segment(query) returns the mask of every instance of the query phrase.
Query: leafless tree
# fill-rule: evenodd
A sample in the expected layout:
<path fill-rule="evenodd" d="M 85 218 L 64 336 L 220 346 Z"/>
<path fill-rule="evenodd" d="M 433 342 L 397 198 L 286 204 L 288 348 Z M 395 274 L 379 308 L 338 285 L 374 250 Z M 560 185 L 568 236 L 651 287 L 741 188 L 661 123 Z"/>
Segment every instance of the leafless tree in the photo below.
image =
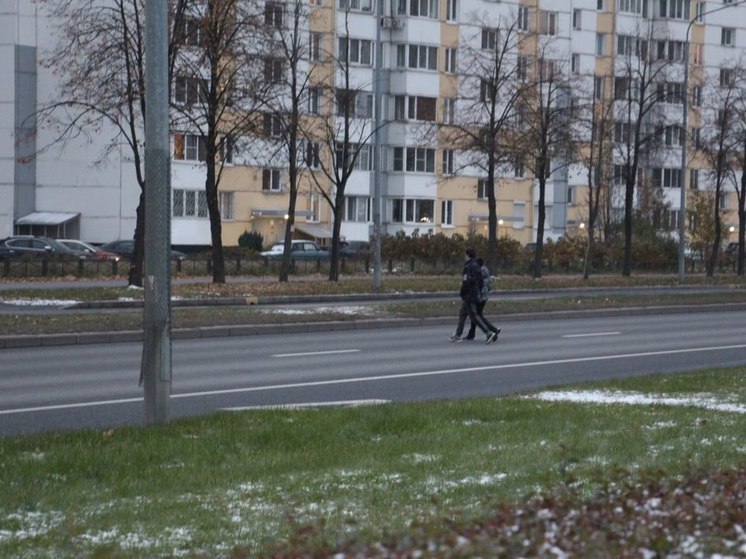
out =
<path fill-rule="evenodd" d="M 264 38 L 262 13 L 256 2 L 233 0 L 209 0 L 204 3 L 191 1 L 174 38 L 182 46 L 175 60 L 173 105 L 177 115 L 173 127 L 198 136 L 200 148 L 204 147 L 204 160 L 206 168 L 205 191 L 210 227 L 213 283 L 225 283 L 225 267 L 222 242 L 222 220 L 220 208 L 219 188 L 225 163 L 232 161 L 234 151 L 241 140 L 255 131 L 258 98 L 264 85 L 261 75 L 263 67 L 253 52 L 253 46 Z M 174 157 L 183 156 L 184 135 L 179 135 Z"/>
<path fill-rule="evenodd" d="M 42 63 L 55 70 L 60 86 L 56 99 L 40 108 L 36 118 L 38 126 L 52 129 L 56 132 L 50 145 L 40 147 L 40 151 L 48 148 L 53 144 L 64 143 L 78 137 L 100 136 L 100 131 L 105 127 L 113 127 L 117 133 L 104 146 L 98 161 L 102 162 L 124 143 L 131 152 L 137 182 L 140 188 L 140 197 L 136 212 L 136 224 L 134 233 L 135 249 L 128 275 L 129 285 L 143 286 L 144 222 L 144 193 L 145 189 L 143 140 L 145 106 L 144 77 L 144 0 L 112 0 L 108 2 L 71 2 L 63 0 L 40 0 L 49 10 L 57 26 L 55 30 L 59 38 L 56 50 Z M 170 0 L 171 27 L 179 25 L 188 0 Z M 172 39 L 169 44 L 169 59 L 173 63 L 178 47 Z"/>
<path fill-rule="evenodd" d="M 700 131 L 700 148 L 708 167 L 707 175 L 713 190 L 712 218 L 711 222 L 714 229 L 712 237 L 712 246 L 706 264 L 706 273 L 709 278 L 713 276 L 720 253 L 720 246 L 722 238 L 722 211 L 720 201 L 728 183 L 733 184 L 737 162 L 736 152 L 740 147 L 738 112 L 742 95 L 741 84 L 736 79 L 736 69 L 728 69 L 717 78 L 717 82 L 710 81 L 707 85 L 707 103 L 703 110 L 703 125 Z"/>
<path fill-rule="evenodd" d="M 666 50 L 662 32 L 658 29 L 656 20 L 651 20 L 643 26 L 638 28 L 634 34 L 617 37 L 617 59 L 613 87 L 613 96 L 616 108 L 614 134 L 616 168 L 621 176 L 616 177 L 624 183 L 624 245 L 623 276 L 631 276 L 632 235 L 634 199 L 640 170 L 651 161 L 656 149 L 664 121 L 660 108 L 662 103 L 682 103 L 683 83 L 669 81 L 670 57 Z M 606 84 L 596 83 L 596 97 L 605 95 Z M 660 44 L 665 46 L 659 50 Z"/>
<path fill-rule="evenodd" d="M 734 120 L 734 134 L 736 141 L 734 148 L 734 154 L 736 161 L 736 167 L 735 172 L 730 174 L 729 178 L 737 196 L 738 236 L 737 271 L 738 276 L 744 275 L 744 269 L 746 257 L 746 135 L 746 67 L 739 61 L 734 78 L 734 86 L 736 90 L 736 98 Z"/>
<path fill-rule="evenodd" d="M 488 209 L 488 244 L 486 263 L 490 269 L 497 269 L 497 212 L 495 186 L 503 168 L 514 163 L 518 154 L 511 146 L 517 131 L 516 109 L 520 98 L 526 88 L 526 59 L 520 55 L 521 47 L 528 39 L 528 34 L 520 32 L 518 20 L 502 17 L 494 23 L 486 13 L 472 19 L 477 22 L 466 28 L 473 30 L 458 49 L 458 90 L 456 96 L 450 99 L 444 110 L 444 125 L 441 131 L 441 140 L 460 154 L 459 169 L 472 168 L 484 174 Z M 455 64 L 455 60 L 446 63 Z"/>
<path fill-rule="evenodd" d="M 538 212 L 536 246 L 534 256 L 533 275 L 537 278 L 542 276 L 543 249 L 546 215 L 546 183 L 555 173 L 566 168 L 574 159 L 576 146 L 578 138 L 576 124 L 573 120 L 572 96 L 569 80 L 561 61 L 550 59 L 551 43 L 541 45 L 535 66 L 534 79 L 530 81 L 530 88 L 522 97 L 518 106 L 523 133 L 516 139 L 516 147 L 526 155 L 526 165 L 532 172 L 538 184 Z"/>

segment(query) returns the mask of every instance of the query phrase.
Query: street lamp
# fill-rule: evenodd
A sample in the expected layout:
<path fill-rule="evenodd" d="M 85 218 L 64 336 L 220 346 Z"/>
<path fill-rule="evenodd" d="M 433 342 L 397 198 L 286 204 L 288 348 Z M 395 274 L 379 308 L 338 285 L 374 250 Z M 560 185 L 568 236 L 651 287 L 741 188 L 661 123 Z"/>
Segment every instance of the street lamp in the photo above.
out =
<path fill-rule="evenodd" d="M 502 219 L 498 219 L 497 226 L 497 237 L 499 238 L 500 227 L 504 224 L 504 220 Z"/>
<path fill-rule="evenodd" d="M 696 13 L 690 20 L 687 26 L 684 44 L 683 123 L 681 162 L 680 193 L 679 238 L 678 278 L 683 281 L 685 270 L 686 191 L 687 157 L 687 134 L 689 90 L 688 86 L 689 76 L 689 36 L 692 25 L 706 15 L 746 3 L 746 0 L 741 0 L 733 3 L 723 5 L 713 9 Z"/>

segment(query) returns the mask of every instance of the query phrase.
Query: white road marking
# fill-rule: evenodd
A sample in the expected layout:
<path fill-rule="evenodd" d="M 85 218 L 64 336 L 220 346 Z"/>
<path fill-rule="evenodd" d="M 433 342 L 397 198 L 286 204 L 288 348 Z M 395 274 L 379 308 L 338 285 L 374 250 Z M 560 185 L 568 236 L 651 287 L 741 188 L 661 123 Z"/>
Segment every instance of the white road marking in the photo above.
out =
<path fill-rule="evenodd" d="M 351 384 L 432 376 L 437 376 L 533 367 L 539 366 L 615 360 L 639 357 L 647 357 L 740 349 L 746 349 L 746 344 L 676 349 L 633 353 L 561 359 L 463 368 L 437 370 L 364 377 L 325 380 L 260 386 L 176 394 L 171 395 L 171 399 L 182 399 L 209 396 L 245 393 L 334 385 Z M 141 402 L 144 398 L 126 398 L 128 399 L 87 402 L 4 410 L 0 410 L 0 415 L 7 415 L 30 412 L 127 403 Z"/>
<path fill-rule="evenodd" d="M 581 334 L 563 335 L 562 338 L 576 338 L 589 337 L 606 336 L 619 335 L 622 333 L 617 331 L 618 332 L 607 332 L 589 333 Z"/>
<path fill-rule="evenodd" d="M 348 406 L 354 407 L 357 406 L 386 404 L 391 400 L 379 399 L 364 399 L 362 400 L 332 401 L 328 402 L 313 402 L 305 403 L 285 404 L 235 407 L 219 408 L 224 411 L 243 411 L 247 410 L 278 409 L 297 409 L 317 407 Z"/>
<path fill-rule="evenodd" d="M 275 354 L 271 357 L 279 358 L 292 357 L 307 356 L 328 355 L 335 354 L 352 353 L 359 352 L 359 349 L 350 349 L 346 350 L 333 350 L 325 351 L 309 352 L 297 353 Z"/>

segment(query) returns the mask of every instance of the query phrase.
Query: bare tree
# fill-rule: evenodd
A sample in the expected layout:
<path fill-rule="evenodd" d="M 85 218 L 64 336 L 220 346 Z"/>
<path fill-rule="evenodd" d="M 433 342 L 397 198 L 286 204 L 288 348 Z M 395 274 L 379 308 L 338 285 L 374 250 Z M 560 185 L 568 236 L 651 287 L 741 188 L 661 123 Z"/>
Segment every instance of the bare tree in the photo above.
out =
<path fill-rule="evenodd" d="M 67 142 L 77 137 L 98 135 L 103 127 L 112 127 L 117 133 L 104 146 L 97 162 L 103 162 L 124 143 L 131 152 L 137 182 L 140 188 L 140 197 L 136 212 L 136 224 L 134 233 L 135 251 L 130 263 L 128 281 L 130 285 L 143 286 L 144 222 L 144 192 L 145 188 L 143 138 L 145 106 L 144 53 L 144 0 L 113 0 L 107 3 L 85 2 L 80 3 L 61 0 L 39 0 L 47 6 L 57 26 L 56 31 L 59 37 L 57 47 L 43 64 L 53 69 L 59 80 L 60 86 L 56 100 L 41 107 L 36 117 L 38 126 L 56 130 L 50 145 L 40 147 L 40 151 L 48 148 L 53 144 Z M 179 25 L 188 0 L 170 0 L 172 26 Z M 179 46 L 171 40 L 169 46 L 169 61 L 173 61 Z"/>
<path fill-rule="evenodd" d="M 704 110 L 704 121 L 700 133 L 700 148 L 708 167 L 707 175 L 713 188 L 713 202 L 712 206 L 713 216 L 711 222 L 714 229 L 712 236 L 712 245 L 706 264 L 706 276 L 713 277 L 719 256 L 722 233 L 722 213 L 720 200 L 725 191 L 726 184 L 735 182 L 729 178 L 734 176 L 737 163 L 736 151 L 741 145 L 738 129 L 739 90 L 735 70 L 730 69 L 718 78 L 718 83 L 709 82 L 707 95 L 708 103 Z"/>
<path fill-rule="evenodd" d="M 338 37 L 341 45 L 339 56 L 334 56 L 332 52 L 318 52 L 313 48 L 311 58 L 317 60 L 323 57 L 325 62 L 330 62 L 331 75 L 325 76 L 308 89 L 309 103 L 315 107 L 322 105 L 326 112 L 322 118 L 308 119 L 305 134 L 306 166 L 318 168 L 319 173 L 312 172 L 311 177 L 314 187 L 328 203 L 332 213 L 332 232 L 329 275 L 329 281 L 339 281 L 339 255 L 341 228 L 344 212 L 347 185 L 355 170 L 369 170 L 372 164 L 373 150 L 370 141 L 375 131 L 373 120 L 373 95 L 370 83 L 359 83 L 354 79 L 351 64 L 349 21 L 349 7 L 345 12 L 345 32 Z M 374 57 L 371 48 L 370 61 Z"/>
<path fill-rule="evenodd" d="M 461 156 L 460 168 L 471 167 L 483 172 L 488 208 L 488 246 L 486 260 L 488 267 L 493 270 L 497 268 L 497 212 L 495 186 L 502 167 L 514 162 L 517 155 L 511 144 L 517 134 L 516 107 L 525 89 L 526 60 L 520 55 L 522 45 L 528 38 L 528 34 L 520 33 L 518 20 L 501 18 L 494 24 L 485 13 L 474 26 L 478 29 L 459 47 L 459 79 L 457 96 L 448 101 L 457 106 L 446 106 L 445 122 L 441 132 L 441 140 L 459 152 Z"/>
<path fill-rule="evenodd" d="M 516 141 L 516 147 L 526 155 L 526 165 L 532 172 L 538 184 L 538 212 L 536 246 L 534 256 L 533 276 L 537 278 L 542 276 L 543 249 L 546 215 L 546 191 L 547 181 L 557 172 L 565 168 L 573 161 L 577 139 L 572 113 L 571 89 L 567 76 L 561 63 L 548 57 L 551 49 L 548 44 L 541 47 L 536 63 L 535 78 L 531 81 L 529 90 L 523 96 L 519 104 L 519 111 L 523 132 Z"/>
<path fill-rule="evenodd" d="M 284 248 L 279 275 L 279 282 L 287 282 L 291 265 L 291 247 L 295 225 L 295 213 L 304 159 L 303 146 L 303 102 L 307 100 L 310 76 L 308 69 L 309 50 L 308 37 L 309 7 L 303 0 L 290 0 L 286 3 L 266 2 L 265 23 L 268 37 L 263 45 L 258 45 L 264 65 L 264 78 L 268 85 L 260 99 L 260 107 L 264 114 L 264 125 L 270 159 L 283 161 L 288 167 L 288 207 L 285 225 Z"/>
<path fill-rule="evenodd" d="M 225 283 L 225 267 L 222 242 L 222 221 L 220 209 L 219 187 L 225 163 L 232 160 L 234 150 L 240 138 L 245 137 L 255 128 L 257 99 L 265 82 L 260 79 L 262 67 L 251 47 L 262 39 L 261 14 L 255 2 L 234 0 L 209 0 L 205 3 L 191 3 L 183 19 L 184 24 L 177 28 L 176 40 L 183 45 L 175 61 L 173 105 L 178 115 L 173 127 L 197 134 L 200 148 L 204 147 L 204 160 L 206 168 L 205 195 L 210 224 L 213 283 Z M 175 151 L 177 157 L 184 152 L 184 135 L 179 135 Z M 198 36 L 196 40 L 187 33 L 192 26 Z"/>
<path fill-rule="evenodd" d="M 668 81 L 668 71 L 671 65 L 666 52 L 661 52 L 653 46 L 666 43 L 653 39 L 661 34 L 656 31 L 656 21 L 652 20 L 642 28 L 638 28 L 635 34 L 618 37 L 618 44 L 622 46 L 614 78 L 613 93 L 616 107 L 614 135 L 615 155 L 619 177 L 624 182 L 624 245 L 623 276 L 631 276 L 632 234 L 634 200 L 639 172 L 652 159 L 663 123 L 663 114 L 658 109 L 663 102 L 682 103 L 683 83 Z M 605 84 L 596 84 L 596 97 L 605 95 Z"/>
<path fill-rule="evenodd" d="M 739 276 L 744 275 L 744 268 L 746 257 L 746 124 L 746 68 L 739 62 L 736 71 L 734 84 L 736 88 L 736 98 L 734 120 L 734 134 L 736 142 L 734 149 L 734 156 L 736 160 L 736 168 L 733 173 L 728 175 L 737 197 L 738 235 L 737 272 Z"/>

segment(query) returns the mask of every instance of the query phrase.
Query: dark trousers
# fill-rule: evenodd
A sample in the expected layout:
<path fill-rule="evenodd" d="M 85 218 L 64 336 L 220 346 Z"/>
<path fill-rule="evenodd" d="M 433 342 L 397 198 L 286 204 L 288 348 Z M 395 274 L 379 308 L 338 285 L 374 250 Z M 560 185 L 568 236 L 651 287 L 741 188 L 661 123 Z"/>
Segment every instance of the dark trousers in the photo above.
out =
<path fill-rule="evenodd" d="M 459 313 L 459 320 L 455 335 L 459 337 L 462 335 L 465 326 L 466 318 L 468 317 L 474 325 L 479 327 L 486 335 L 491 331 L 478 311 L 478 302 L 474 302 L 463 300 Z"/>
<path fill-rule="evenodd" d="M 484 310 L 487 301 L 481 301 L 477 303 L 477 313 L 485 325 L 493 332 L 497 332 L 498 330 L 484 315 Z M 477 324 L 474 320 L 471 320 L 470 328 L 467 334 L 466 338 L 474 338 L 475 336 Z"/>

